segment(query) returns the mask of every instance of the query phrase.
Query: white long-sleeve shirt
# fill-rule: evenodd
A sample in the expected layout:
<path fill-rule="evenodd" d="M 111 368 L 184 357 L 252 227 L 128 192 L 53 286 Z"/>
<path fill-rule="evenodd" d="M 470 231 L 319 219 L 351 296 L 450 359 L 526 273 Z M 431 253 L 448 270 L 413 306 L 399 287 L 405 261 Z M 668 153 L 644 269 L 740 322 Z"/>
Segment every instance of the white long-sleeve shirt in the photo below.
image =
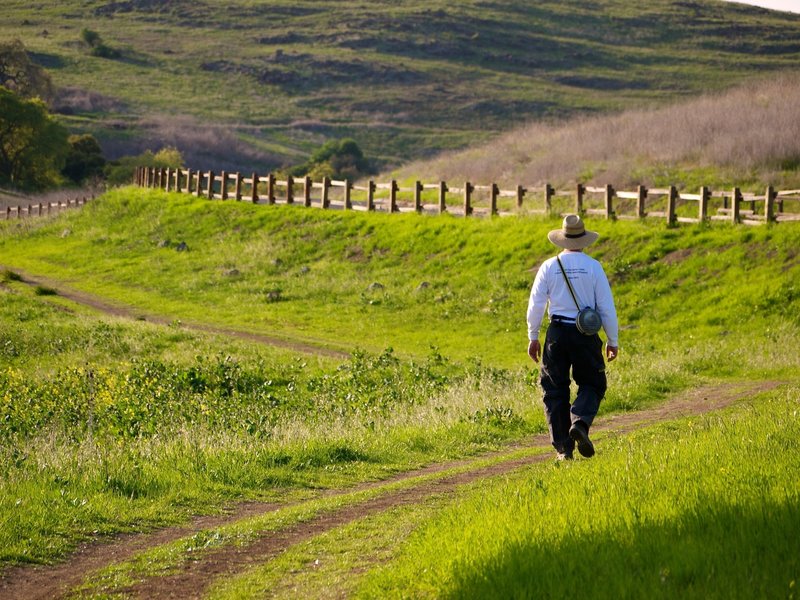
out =
<path fill-rule="evenodd" d="M 590 306 L 599 312 L 609 346 L 618 347 L 618 324 L 615 306 L 609 283 L 601 264 L 596 260 L 582 252 L 570 251 L 563 251 L 559 256 L 576 295 L 581 308 Z M 543 316 L 549 300 L 549 316 L 557 315 L 574 320 L 579 313 L 555 256 L 544 262 L 539 268 L 532 287 L 527 312 L 528 336 L 530 340 L 537 340 Z"/>

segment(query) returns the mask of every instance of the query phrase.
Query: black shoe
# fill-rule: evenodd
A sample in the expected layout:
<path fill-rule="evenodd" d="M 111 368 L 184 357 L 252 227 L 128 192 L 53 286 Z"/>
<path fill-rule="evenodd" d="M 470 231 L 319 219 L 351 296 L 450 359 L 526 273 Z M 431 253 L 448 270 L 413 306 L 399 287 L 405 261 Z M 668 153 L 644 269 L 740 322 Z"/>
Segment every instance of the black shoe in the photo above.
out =
<path fill-rule="evenodd" d="M 594 447 L 588 435 L 588 429 L 584 423 L 580 421 L 578 421 L 571 426 L 569 433 L 570 438 L 576 442 L 578 451 L 582 456 L 587 458 L 592 457 L 595 453 Z"/>

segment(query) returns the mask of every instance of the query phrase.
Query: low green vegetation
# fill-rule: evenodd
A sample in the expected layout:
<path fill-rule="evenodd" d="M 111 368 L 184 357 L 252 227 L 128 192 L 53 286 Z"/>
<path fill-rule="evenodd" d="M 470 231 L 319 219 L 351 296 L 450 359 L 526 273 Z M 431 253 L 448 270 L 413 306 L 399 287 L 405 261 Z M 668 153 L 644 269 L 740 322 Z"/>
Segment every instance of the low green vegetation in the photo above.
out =
<path fill-rule="evenodd" d="M 175 194 L 122 187 L 77 210 L 52 217 L 0 223 L 0 419 L 4 425 L 0 437 L 0 562 L 49 562 L 89 537 L 173 523 L 237 500 L 311 498 L 324 488 L 341 488 L 427 463 L 474 454 L 546 429 L 537 399 L 537 371 L 527 359 L 524 318 L 528 292 L 537 264 L 552 254 L 545 232 L 560 225 L 556 219 L 521 217 L 486 219 L 376 214 L 211 201 Z M 622 355 L 609 369 L 610 387 L 603 413 L 649 407 L 677 390 L 716 379 L 796 379 L 798 328 L 798 229 L 790 225 L 753 228 L 713 225 L 667 228 L 657 223 L 588 221 L 602 239 L 590 252 L 604 262 L 615 292 L 622 326 Z M 195 333 L 181 325 L 193 322 L 279 337 L 350 354 L 342 359 L 266 347 L 220 335 Z M 126 305 L 132 314 L 164 316 L 171 326 L 104 316 L 67 299 L 69 289 L 99 295 L 106 303 Z M 27 274 L 41 276 L 44 293 L 20 280 Z"/>
<path fill-rule="evenodd" d="M 800 492 L 794 475 L 800 466 L 799 389 L 796 385 L 755 398 L 726 413 L 663 424 L 624 436 L 605 439 L 603 453 L 590 462 L 534 467 L 506 480 L 485 485 L 465 495 L 414 533 L 386 566 L 376 568 L 362 584 L 357 597 L 374 598 L 568 597 L 578 595 L 596 598 L 644 597 L 649 598 L 711 598 L 794 597 L 800 572 L 796 535 L 800 509 Z"/>
<path fill-rule="evenodd" d="M 530 387 L 507 371 L 455 364 L 435 353 L 417 360 L 401 361 L 389 350 L 375 356 L 356 349 L 347 361 L 304 356 L 173 328 L 72 313 L 77 307 L 56 296 L 38 295 L 9 273 L 0 292 L 4 305 L 0 318 L 0 418 L 4 424 L 0 434 L 0 562 L 46 562 L 67 552 L 83 539 L 121 531 L 140 530 L 177 522 L 192 514 L 217 510 L 226 502 L 245 499 L 296 499 L 315 495 L 317 489 L 343 487 L 431 462 L 468 455 L 543 429 L 542 416 L 530 400 Z"/>

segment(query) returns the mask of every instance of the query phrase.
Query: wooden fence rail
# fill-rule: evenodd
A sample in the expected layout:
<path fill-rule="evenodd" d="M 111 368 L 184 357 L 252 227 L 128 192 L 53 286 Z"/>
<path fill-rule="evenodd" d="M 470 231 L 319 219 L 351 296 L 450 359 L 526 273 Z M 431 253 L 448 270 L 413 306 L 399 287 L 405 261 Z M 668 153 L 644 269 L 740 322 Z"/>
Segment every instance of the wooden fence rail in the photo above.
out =
<path fill-rule="evenodd" d="M 86 204 L 91 198 L 82 197 L 63 201 L 30 203 L 25 205 L 11 206 L 7 206 L 4 211 L 6 221 L 13 218 L 20 219 L 24 217 L 44 216 L 58 213 L 71 208 L 78 208 Z"/>
<path fill-rule="evenodd" d="M 630 191 L 616 190 L 611 184 L 600 187 L 578 184 L 572 190 L 556 190 L 549 183 L 542 186 L 517 185 L 515 189 L 502 189 L 495 183 L 480 185 L 467 181 L 454 185 L 445 182 L 427 183 L 417 181 L 410 187 L 403 187 L 395 180 L 356 185 L 346 180 L 333 180 L 327 177 L 315 182 L 309 176 L 278 180 L 274 174 L 244 176 L 238 173 L 140 167 L 135 174 L 135 185 L 186 193 L 210 199 L 245 201 L 270 204 L 302 202 L 305 207 L 336 208 L 367 211 L 448 213 L 461 215 L 560 214 L 567 211 L 613 219 L 662 218 L 669 225 L 717 220 L 746 224 L 757 224 L 786 221 L 800 221 L 800 190 L 776 190 L 771 186 L 766 187 L 764 194 L 743 193 L 740 189 L 712 190 L 704 185 L 697 193 L 681 192 L 675 187 L 649 189 L 641 185 Z M 797 208 L 793 211 L 784 211 L 790 205 Z"/>

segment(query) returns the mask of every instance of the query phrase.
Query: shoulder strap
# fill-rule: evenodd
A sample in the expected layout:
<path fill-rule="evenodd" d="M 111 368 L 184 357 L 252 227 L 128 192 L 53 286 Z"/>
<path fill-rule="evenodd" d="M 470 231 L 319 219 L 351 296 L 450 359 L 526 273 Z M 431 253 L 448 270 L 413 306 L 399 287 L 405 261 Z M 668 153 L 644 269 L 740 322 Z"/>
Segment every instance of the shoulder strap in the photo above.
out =
<path fill-rule="evenodd" d="M 577 307 L 578 311 L 581 311 L 581 308 L 577 300 L 576 295 L 570 281 L 566 274 L 564 267 L 561 261 L 559 256 L 556 256 L 559 265 L 561 269 L 562 274 L 568 286 L 570 292 Z"/>

